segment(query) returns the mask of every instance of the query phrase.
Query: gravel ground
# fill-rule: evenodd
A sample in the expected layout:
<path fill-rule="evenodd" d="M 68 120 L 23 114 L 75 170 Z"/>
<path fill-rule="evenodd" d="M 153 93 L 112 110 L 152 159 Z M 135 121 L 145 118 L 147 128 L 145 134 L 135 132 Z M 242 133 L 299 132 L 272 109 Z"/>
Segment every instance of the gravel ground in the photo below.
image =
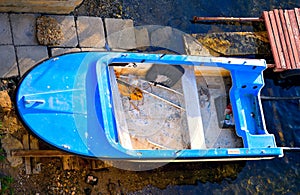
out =
<path fill-rule="evenodd" d="M 122 14 L 122 6 L 123 2 L 119 0 L 84 0 L 82 4 L 77 8 L 74 11 L 74 15 L 76 16 L 80 15 L 87 16 L 95 16 L 105 18 L 121 18 Z"/>

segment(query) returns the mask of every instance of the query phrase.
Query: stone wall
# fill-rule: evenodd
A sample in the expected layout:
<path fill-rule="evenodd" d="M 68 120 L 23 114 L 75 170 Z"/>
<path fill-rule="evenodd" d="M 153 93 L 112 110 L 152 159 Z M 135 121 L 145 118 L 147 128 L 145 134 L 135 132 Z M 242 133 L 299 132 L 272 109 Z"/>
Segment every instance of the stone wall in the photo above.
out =
<path fill-rule="evenodd" d="M 80 3 L 84 0 L 1 0 L 0 3 L 0 12 L 28 12 L 43 13 L 64 14 L 68 14 L 74 10 L 76 6 L 80 5 Z"/>

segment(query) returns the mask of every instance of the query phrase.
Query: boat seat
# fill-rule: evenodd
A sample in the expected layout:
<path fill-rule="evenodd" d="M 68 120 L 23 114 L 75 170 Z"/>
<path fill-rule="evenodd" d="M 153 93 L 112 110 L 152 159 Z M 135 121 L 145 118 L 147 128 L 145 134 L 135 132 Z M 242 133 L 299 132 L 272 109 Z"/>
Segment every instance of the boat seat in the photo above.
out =
<path fill-rule="evenodd" d="M 202 120 L 200 107 L 196 79 L 193 66 L 189 67 L 185 67 L 185 72 L 182 77 L 182 86 L 184 94 L 185 106 L 188 126 L 190 141 L 191 149 L 206 149 L 205 139 Z"/>

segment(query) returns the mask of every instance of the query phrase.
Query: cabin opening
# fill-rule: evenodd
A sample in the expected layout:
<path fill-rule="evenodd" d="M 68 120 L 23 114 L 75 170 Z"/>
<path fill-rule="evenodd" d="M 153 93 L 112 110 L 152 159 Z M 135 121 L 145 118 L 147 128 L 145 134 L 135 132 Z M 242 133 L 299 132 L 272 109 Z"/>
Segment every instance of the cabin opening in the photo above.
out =
<path fill-rule="evenodd" d="M 229 96 L 229 91 L 232 85 L 230 72 L 224 69 L 217 67 L 178 65 L 141 63 L 114 63 L 109 65 L 110 78 L 113 96 L 114 107 L 114 111 L 120 143 L 124 148 L 131 149 L 195 149 L 218 148 L 231 148 L 242 147 L 242 139 L 235 134 L 234 121 Z"/>

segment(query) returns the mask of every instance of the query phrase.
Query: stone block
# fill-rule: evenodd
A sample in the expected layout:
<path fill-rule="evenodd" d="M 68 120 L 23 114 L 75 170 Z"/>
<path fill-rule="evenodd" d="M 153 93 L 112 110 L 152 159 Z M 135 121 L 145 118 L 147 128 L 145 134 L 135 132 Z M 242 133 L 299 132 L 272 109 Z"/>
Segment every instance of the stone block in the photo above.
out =
<path fill-rule="evenodd" d="M 133 25 L 133 21 L 129 19 L 121 19 L 105 18 L 105 25 L 107 34 L 107 38 L 108 44 L 111 49 L 126 49 L 126 50 L 130 49 L 134 49 L 136 48 L 135 35 Z"/>
<path fill-rule="evenodd" d="M 150 45 L 150 41 L 149 34 L 147 28 L 143 27 L 137 27 L 134 29 L 135 31 L 136 47 L 139 48 L 149 47 Z"/>
<path fill-rule="evenodd" d="M 0 60 L 1 58 L 0 65 L 0 77 L 2 78 L 14 76 L 18 76 L 19 75 L 17 63 L 14 46 L 12 45 L 1 45 L 0 48 Z"/>
<path fill-rule="evenodd" d="M 178 30 L 177 30 L 170 27 L 157 26 L 159 27 L 153 29 L 150 33 L 149 31 L 150 37 L 150 41 L 151 46 L 158 47 L 163 49 L 164 48 L 170 51 L 180 54 L 185 54 L 185 51 L 183 43 L 183 37 L 184 33 Z"/>
<path fill-rule="evenodd" d="M 61 55 L 67 53 L 81 52 L 80 51 L 82 50 L 79 48 L 51 48 L 51 56 L 56 56 Z"/>
<path fill-rule="evenodd" d="M 79 46 L 82 47 L 90 47 L 101 48 L 105 47 L 105 38 L 103 22 L 102 22 L 101 18 L 95 17 L 91 17 L 81 16 L 79 17 L 78 17 L 76 22 L 77 24 L 77 30 L 79 41 Z"/>
<path fill-rule="evenodd" d="M 29 14 L 10 14 L 11 25 L 12 27 L 13 41 L 15 46 L 28 45 L 38 45 L 38 43 L 36 37 L 36 17 L 39 15 Z"/>
<path fill-rule="evenodd" d="M 75 23 L 74 16 L 67 16 L 55 15 L 51 15 L 51 17 L 55 18 L 61 26 L 61 28 L 63 35 L 63 39 L 59 45 L 57 46 L 62 47 L 75 47 L 78 45 L 78 41 L 77 36 Z"/>
<path fill-rule="evenodd" d="M 8 14 L 4 13 L 2 14 L 0 14 L 0 25 L 1 23 L 0 28 L 0 45 L 5 44 L 12 44 L 12 37 L 10 25 L 9 20 Z"/>
<path fill-rule="evenodd" d="M 48 54 L 47 47 L 45 46 L 18 46 L 20 47 L 16 47 L 17 53 L 18 64 L 21 77 L 27 71 L 39 62 L 48 58 Z"/>

